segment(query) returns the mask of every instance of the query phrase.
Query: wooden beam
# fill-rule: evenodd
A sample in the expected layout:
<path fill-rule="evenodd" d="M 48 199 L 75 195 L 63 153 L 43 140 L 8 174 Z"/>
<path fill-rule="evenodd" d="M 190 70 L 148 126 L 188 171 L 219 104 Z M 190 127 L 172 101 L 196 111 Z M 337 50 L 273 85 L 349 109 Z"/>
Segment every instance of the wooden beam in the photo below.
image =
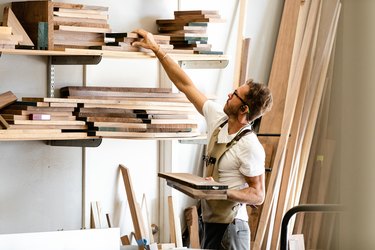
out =
<path fill-rule="evenodd" d="M 200 247 L 199 233 L 198 218 L 197 208 L 196 206 L 192 206 L 185 209 L 184 213 L 189 233 L 189 247 L 192 248 L 199 249 Z"/>
<path fill-rule="evenodd" d="M 129 171 L 129 169 L 124 166 L 120 164 L 119 166 L 123 179 L 126 193 L 129 206 L 133 223 L 134 228 L 135 238 L 139 247 L 145 246 L 149 244 L 149 242 L 147 242 L 147 239 L 142 227 L 143 223 L 143 222 L 139 208 L 135 196 Z"/>
<path fill-rule="evenodd" d="M 241 56 L 243 43 L 245 26 L 246 21 L 247 7 L 247 0 L 237 0 L 239 1 L 238 10 L 239 14 L 238 21 L 238 25 L 236 45 L 236 58 L 234 72 L 235 70 L 234 76 L 233 89 L 237 89 L 240 84 L 239 79 L 240 81 L 240 76 L 241 62 L 242 58 Z"/>
<path fill-rule="evenodd" d="M 239 83 L 239 86 L 243 85 L 246 82 L 248 74 L 248 69 L 250 54 L 249 56 L 250 46 L 250 38 L 244 38 L 242 42 L 241 63 L 240 61 Z"/>
<path fill-rule="evenodd" d="M 175 243 L 176 247 L 179 248 L 183 247 L 182 242 L 182 237 L 180 220 L 177 214 L 176 213 L 174 204 L 172 196 L 168 196 L 169 217 L 170 232 L 171 238 L 171 242 L 174 243 Z"/>

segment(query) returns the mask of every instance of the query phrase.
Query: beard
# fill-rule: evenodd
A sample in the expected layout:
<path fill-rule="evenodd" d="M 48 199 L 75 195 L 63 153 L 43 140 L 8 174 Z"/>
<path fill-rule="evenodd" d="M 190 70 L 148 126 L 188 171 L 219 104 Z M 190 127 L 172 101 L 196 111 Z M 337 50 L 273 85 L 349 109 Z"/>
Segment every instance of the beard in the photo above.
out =
<path fill-rule="evenodd" d="M 237 116 L 239 111 L 239 109 L 234 107 L 227 102 L 229 101 L 227 101 L 223 109 L 224 113 L 229 117 L 233 116 Z"/>

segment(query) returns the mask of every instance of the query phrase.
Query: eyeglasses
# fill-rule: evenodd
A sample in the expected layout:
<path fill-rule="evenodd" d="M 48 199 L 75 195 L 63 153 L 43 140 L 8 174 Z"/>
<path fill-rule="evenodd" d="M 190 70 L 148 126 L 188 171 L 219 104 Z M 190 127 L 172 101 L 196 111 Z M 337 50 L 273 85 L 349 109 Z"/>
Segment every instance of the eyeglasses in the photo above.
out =
<path fill-rule="evenodd" d="M 238 99 L 239 97 L 239 99 L 243 104 L 244 105 L 250 108 L 248 104 L 237 94 L 237 90 L 233 90 L 235 91 L 231 94 L 237 97 Z"/>

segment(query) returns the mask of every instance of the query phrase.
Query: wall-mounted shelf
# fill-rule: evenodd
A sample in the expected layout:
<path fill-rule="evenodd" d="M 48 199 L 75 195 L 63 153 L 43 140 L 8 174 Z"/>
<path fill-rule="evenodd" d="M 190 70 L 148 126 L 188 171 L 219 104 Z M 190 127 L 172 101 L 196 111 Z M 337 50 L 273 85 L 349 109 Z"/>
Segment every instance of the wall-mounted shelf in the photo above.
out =
<path fill-rule="evenodd" d="M 98 56 L 112 58 L 136 59 L 155 58 L 154 53 L 138 52 L 130 52 L 108 51 L 99 50 L 79 49 L 65 49 L 65 51 L 37 50 L 11 49 L 0 49 L 0 54 L 18 55 L 39 56 Z M 179 62 L 182 67 L 187 68 L 203 68 L 201 67 L 210 68 L 225 68 L 228 64 L 228 60 L 227 56 L 223 55 L 187 54 L 179 54 L 169 53 L 170 57 Z"/>

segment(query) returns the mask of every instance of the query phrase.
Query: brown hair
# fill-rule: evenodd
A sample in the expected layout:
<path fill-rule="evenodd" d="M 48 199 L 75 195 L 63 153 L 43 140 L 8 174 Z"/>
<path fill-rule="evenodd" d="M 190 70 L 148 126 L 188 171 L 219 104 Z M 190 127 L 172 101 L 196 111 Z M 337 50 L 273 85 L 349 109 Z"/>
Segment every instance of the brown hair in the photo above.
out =
<path fill-rule="evenodd" d="M 269 89 L 266 85 L 255 82 L 254 83 L 252 79 L 246 81 L 246 84 L 249 85 L 250 89 L 248 93 L 246 94 L 245 99 L 249 107 L 249 112 L 247 118 L 249 122 L 253 121 L 260 117 L 270 110 L 271 110 L 273 101 L 272 95 Z"/>

